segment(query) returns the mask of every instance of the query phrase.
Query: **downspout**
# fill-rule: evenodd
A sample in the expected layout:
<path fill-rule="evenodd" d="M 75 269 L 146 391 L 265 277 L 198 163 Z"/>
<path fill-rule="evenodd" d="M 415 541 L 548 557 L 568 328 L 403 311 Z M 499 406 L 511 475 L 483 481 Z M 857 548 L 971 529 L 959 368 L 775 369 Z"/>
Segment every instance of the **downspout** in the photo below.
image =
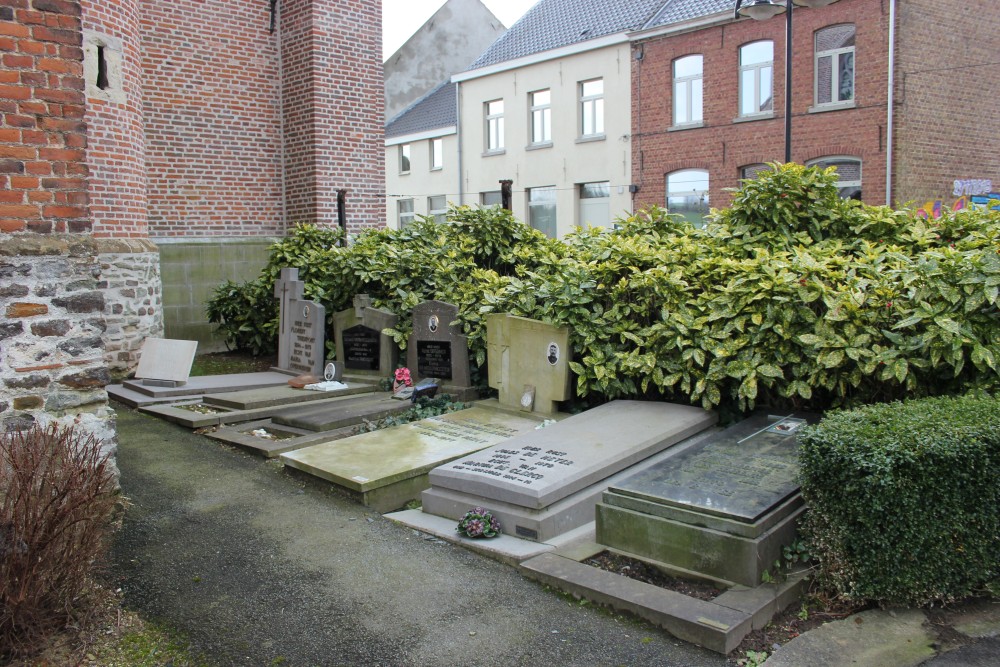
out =
<path fill-rule="evenodd" d="M 456 89 L 456 127 L 458 154 L 458 201 L 459 206 L 464 205 L 463 151 L 462 138 L 461 103 L 461 83 L 455 83 Z"/>
<path fill-rule="evenodd" d="M 888 60 L 887 122 L 886 163 L 886 206 L 892 206 L 892 185 L 893 151 L 894 93 L 895 34 L 896 12 L 896 0 L 890 0 Z"/>

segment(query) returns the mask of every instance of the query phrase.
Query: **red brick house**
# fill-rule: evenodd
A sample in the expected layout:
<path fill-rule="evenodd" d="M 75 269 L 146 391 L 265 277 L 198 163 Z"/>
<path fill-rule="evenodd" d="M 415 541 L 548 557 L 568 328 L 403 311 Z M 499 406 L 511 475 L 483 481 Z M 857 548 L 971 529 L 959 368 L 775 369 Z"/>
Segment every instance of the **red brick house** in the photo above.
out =
<path fill-rule="evenodd" d="M 950 205 L 963 182 L 990 183 L 1000 190 L 1000 120 L 986 91 L 1000 51 L 1000 39 L 994 25 L 1000 11 L 993 0 L 945 3 L 928 0 L 840 0 L 821 8 L 793 8 L 791 160 L 801 163 L 838 166 L 842 195 L 858 197 L 871 204 L 900 204 L 944 197 Z M 632 161 L 637 207 L 660 204 L 697 218 L 711 206 L 726 206 L 740 179 L 751 175 L 765 163 L 784 160 L 785 58 L 785 15 L 762 21 L 734 18 L 734 0 L 670 0 L 638 31 L 632 33 Z"/>

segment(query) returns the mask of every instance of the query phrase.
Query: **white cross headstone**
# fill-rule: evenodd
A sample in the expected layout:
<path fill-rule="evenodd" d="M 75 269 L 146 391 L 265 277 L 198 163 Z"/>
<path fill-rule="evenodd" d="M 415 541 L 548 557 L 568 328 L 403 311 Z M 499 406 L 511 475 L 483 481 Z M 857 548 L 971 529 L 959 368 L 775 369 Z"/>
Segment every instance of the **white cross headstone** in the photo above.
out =
<path fill-rule="evenodd" d="M 280 300 L 280 317 L 278 363 L 281 368 L 287 367 L 290 352 L 291 316 L 290 302 L 294 300 L 302 300 L 304 292 L 304 283 L 298 279 L 298 268 L 281 268 L 280 278 L 275 282 L 274 296 Z"/>

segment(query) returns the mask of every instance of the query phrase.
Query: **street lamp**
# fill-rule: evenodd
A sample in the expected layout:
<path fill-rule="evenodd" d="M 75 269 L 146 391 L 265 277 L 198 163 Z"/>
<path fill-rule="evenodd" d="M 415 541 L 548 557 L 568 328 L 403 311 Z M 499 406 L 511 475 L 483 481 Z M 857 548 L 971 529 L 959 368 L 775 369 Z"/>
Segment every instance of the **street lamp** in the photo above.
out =
<path fill-rule="evenodd" d="M 788 5 L 788 0 L 736 0 L 734 19 L 742 16 L 762 21 L 767 20 L 783 12 L 786 14 L 785 92 L 785 163 L 791 162 L 792 82 L 792 52 L 793 6 L 797 5 L 802 7 L 819 8 L 836 2 L 839 0 L 792 0 L 792 4 Z"/>

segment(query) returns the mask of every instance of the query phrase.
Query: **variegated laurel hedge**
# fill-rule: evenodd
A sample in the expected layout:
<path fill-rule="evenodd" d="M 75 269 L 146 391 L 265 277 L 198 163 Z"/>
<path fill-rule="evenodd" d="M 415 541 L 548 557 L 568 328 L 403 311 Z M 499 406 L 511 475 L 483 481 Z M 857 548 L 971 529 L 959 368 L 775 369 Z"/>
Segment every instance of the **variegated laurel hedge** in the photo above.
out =
<path fill-rule="evenodd" d="M 839 199 L 833 174 L 788 163 L 745 183 L 729 208 L 717 211 L 705 229 L 696 229 L 656 208 L 622 220 L 617 231 L 582 230 L 560 241 L 547 239 L 498 209 L 453 208 L 444 226 L 424 220 L 399 231 L 371 231 L 341 249 L 336 233 L 303 226 L 273 249 L 270 263 L 259 279 L 243 285 L 223 284 L 209 303 L 209 314 L 233 344 L 259 353 L 274 345 L 276 311 L 271 291 L 280 266 L 298 266 L 309 296 L 326 304 L 329 314 L 349 306 L 354 293 L 371 293 L 376 304 L 402 315 L 396 340 L 405 345 L 411 308 L 422 300 L 436 298 L 457 303 L 477 364 L 485 362 L 485 314 L 505 311 L 571 327 L 578 395 L 593 400 L 646 395 L 743 410 L 757 405 L 824 408 L 1000 386 L 1000 214 L 965 210 L 928 222 L 909 213 Z"/>

